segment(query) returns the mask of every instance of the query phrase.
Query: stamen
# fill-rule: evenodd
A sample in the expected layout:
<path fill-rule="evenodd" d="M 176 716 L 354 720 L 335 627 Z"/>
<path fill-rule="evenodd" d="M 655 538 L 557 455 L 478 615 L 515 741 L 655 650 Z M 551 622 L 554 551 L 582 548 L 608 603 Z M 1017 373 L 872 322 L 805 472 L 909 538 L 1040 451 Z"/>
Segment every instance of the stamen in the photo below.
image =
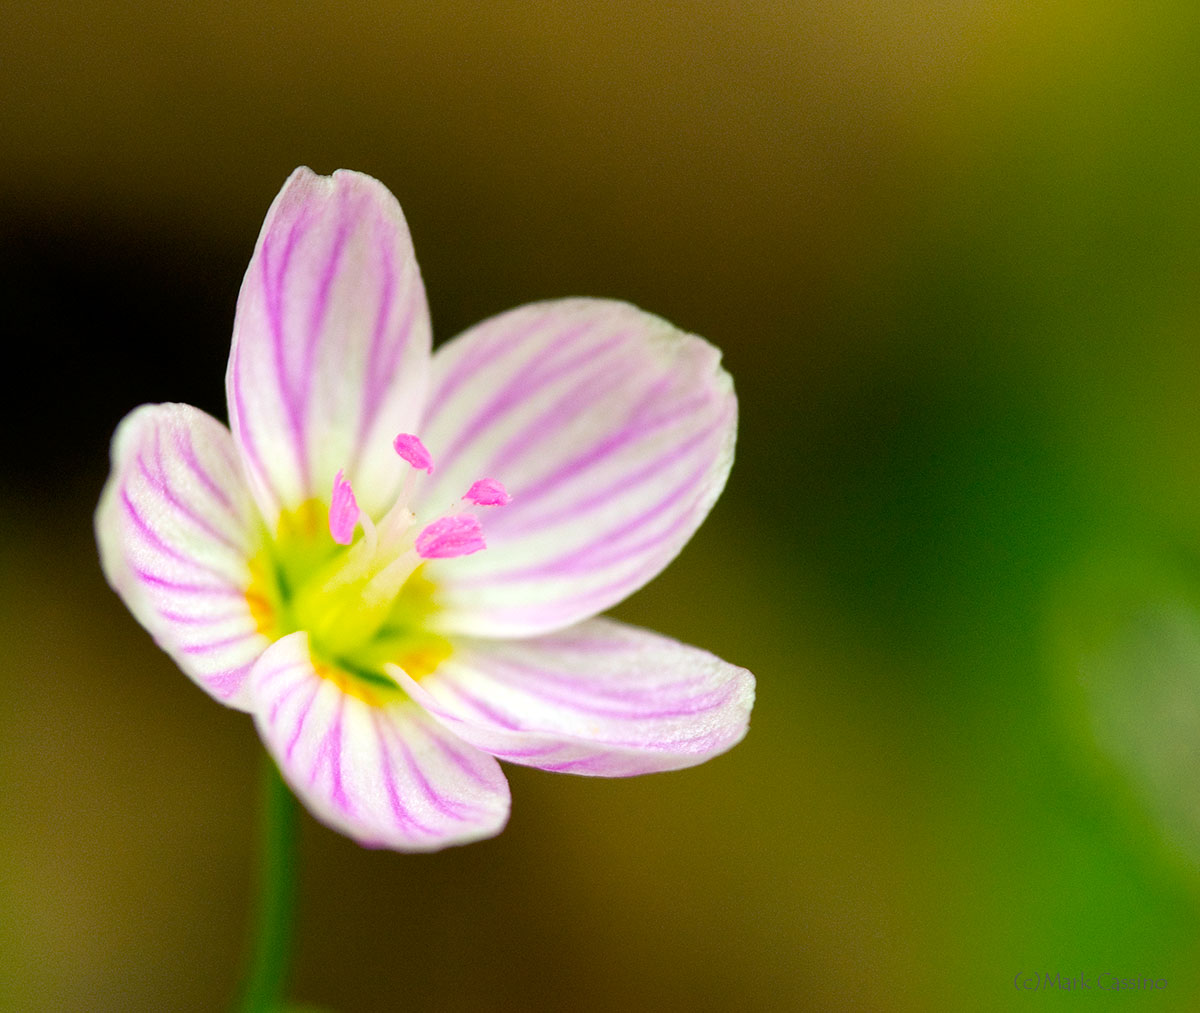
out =
<path fill-rule="evenodd" d="M 331 535 L 334 541 L 342 545 L 350 545 L 353 539 L 353 534 L 360 517 L 360 511 L 350 483 L 343 476 L 343 471 L 339 470 L 334 478 L 329 515 L 329 526 Z"/>
<path fill-rule="evenodd" d="M 473 483 L 463 499 L 480 506 L 505 506 L 511 501 L 511 497 L 507 492 L 503 484 L 496 480 L 488 478 L 483 478 Z"/>
<path fill-rule="evenodd" d="M 486 548 L 480 523 L 474 516 L 462 514 L 442 517 L 425 527 L 417 537 L 415 547 L 418 554 L 425 559 L 451 558 L 471 554 Z"/>
<path fill-rule="evenodd" d="M 401 543 L 403 538 L 415 519 L 413 513 L 399 500 L 380 522 L 379 529 L 380 544 L 383 551 L 390 555 Z"/>
<path fill-rule="evenodd" d="M 366 512 L 360 511 L 358 521 L 362 525 L 364 536 L 347 554 L 345 562 L 323 586 L 322 591 L 327 594 L 365 576 L 375 562 L 379 539 L 376 528 Z"/>
<path fill-rule="evenodd" d="M 393 601 L 404 583 L 420 563 L 420 559 L 416 552 L 410 547 L 373 576 L 362 590 L 362 602 L 370 608 Z"/>
<path fill-rule="evenodd" d="M 394 451 L 415 469 L 424 470 L 427 474 L 431 474 L 433 470 L 433 463 L 431 455 L 419 438 L 414 435 L 401 433 L 396 436 L 393 442 Z"/>

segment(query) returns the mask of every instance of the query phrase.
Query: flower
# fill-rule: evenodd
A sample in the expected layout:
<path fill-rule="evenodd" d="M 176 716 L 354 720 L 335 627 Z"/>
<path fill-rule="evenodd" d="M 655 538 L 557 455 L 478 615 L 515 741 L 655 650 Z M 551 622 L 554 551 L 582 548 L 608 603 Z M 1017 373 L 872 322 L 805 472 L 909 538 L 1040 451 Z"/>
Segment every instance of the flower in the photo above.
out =
<path fill-rule="evenodd" d="M 239 294 L 226 384 L 230 429 L 188 404 L 142 405 L 121 421 L 112 443 L 112 469 L 94 520 L 106 579 L 160 646 L 213 698 L 249 714 L 287 782 L 317 818 L 368 846 L 428 851 L 497 834 L 509 817 L 510 791 L 496 758 L 553 771 L 620 777 L 694 765 L 735 745 L 746 733 L 755 685 L 751 674 L 698 649 L 596 615 L 649 581 L 682 549 L 724 487 L 733 456 L 737 409 L 731 381 L 711 345 L 623 302 L 578 298 L 531 304 L 486 320 L 430 355 L 430 318 L 406 223 L 394 196 L 376 179 L 344 170 L 323 178 L 302 167 L 293 173 L 270 208 Z"/>

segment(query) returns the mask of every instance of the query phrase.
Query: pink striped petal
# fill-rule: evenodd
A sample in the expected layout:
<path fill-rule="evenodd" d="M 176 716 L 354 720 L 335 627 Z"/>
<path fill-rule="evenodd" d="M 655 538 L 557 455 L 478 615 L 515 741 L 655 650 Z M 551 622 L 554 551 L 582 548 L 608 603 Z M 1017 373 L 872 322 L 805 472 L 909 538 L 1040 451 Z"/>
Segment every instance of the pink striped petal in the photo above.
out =
<path fill-rule="evenodd" d="M 463 740 L 504 760 L 548 770 L 602 776 L 626 776 L 693 766 L 734 746 L 745 734 L 754 697 L 754 676 L 708 653 L 658 635 L 606 619 L 594 619 L 560 632 L 527 641 L 458 641 L 451 656 L 418 684 L 394 668 L 393 673 L 413 698 Z"/>
<path fill-rule="evenodd" d="M 96 511 L 95 526 L 105 576 L 139 621 L 188 676 L 219 701 L 246 710 L 244 683 L 251 667 L 270 641 L 262 634 L 246 594 L 252 581 L 248 562 L 260 544 L 261 524 L 229 431 L 210 416 L 185 404 L 142 405 L 123 420 L 113 438 L 111 474 Z"/>
<path fill-rule="evenodd" d="M 501 480 L 513 497 L 510 506 L 483 519 L 488 550 L 468 558 L 429 564 L 428 575 L 439 588 L 440 622 L 445 631 L 484 636 L 525 636 L 559 629 L 604 610 L 646 583 L 674 558 L 701 522 L 723 488 L 733 457 L 737 409 L 732 383 L 713 346 L 625 303 L 583 298 L 529 305 L 480 324 L 436 352 L 430 412 L 421 431 L 440 464 L 419 495 L 434 513 L 482 474 Z"/>
<path fill-rule="evenodd" d="M 232 429 L 246 464 L 253 491 L 268 520 L 312 497 L 327 500 L 335 472 L 344 469 L 365 512 L 376 515 L 390 504 L 403 477 L 390 444 L 396 432 L 414 430 L 422 412 L 428 381 L 430 329 L 427 305 L 407 226 L 398 204 L 384 186 L 368 176 L 343 170 L 323 178 L 302 167 L 292 174 L 269 211 L 240 291 L 226 385 Z"/>
<path fill-rule="evenodd" d="M 509 788 L 496 760 L 457 738 L 401 693 L 357 685 L 350 693 L 348 677 L 322 677 L 310 658 L 306 633 L 299 632 L 280 639 L 265 652 L 249 677 L 255 721 L 263 741 L 294 791 L 319 820 L 365 845 L 405 851 L 429 851 L 493 836 L 505 826 L 510 806 Z"/>

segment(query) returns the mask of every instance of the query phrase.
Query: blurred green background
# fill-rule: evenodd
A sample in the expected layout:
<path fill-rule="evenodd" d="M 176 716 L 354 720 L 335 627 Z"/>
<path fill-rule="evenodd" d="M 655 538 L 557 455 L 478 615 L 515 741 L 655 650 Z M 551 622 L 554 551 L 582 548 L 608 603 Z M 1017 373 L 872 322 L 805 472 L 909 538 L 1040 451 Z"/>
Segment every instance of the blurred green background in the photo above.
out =
<path fill-rule="evenodd" d="M 425 857 L 367 852 L 307 819 L 294 997 L 332 1010 L 591 1009 L 990 1010 L 1084 1002 L 1057 988 L 1030 994 L 1016 976 L 1090 980 L 1089 1006 L 1200 1010 L 1200 62 L 1200 9 L 1195 4 L 917 0 L 669 5 L 556 3 L 36 4 L 15 0 L 0 37 L 0 286 L 10 357 L 0 524 L 0 1008 L 20 1010 L 219 1009 L 236 990 L 251 889 L 259 744 L 248 719 L 213 705 L 160 654 L 101 580 L 89 527 L 116 421 L 141 401 L 186 400 L 224 418 L 223 374 L 237 290 L 266 207 L 295 165 L 366 170 L 398 194 L 413 232 L 439 339 L 520 302 L 579 293 L 626 298 L 723 347 L 743 406 L 738 460 L 725 496 L 679 561 L 614 614 L 711 650 L 756 672 L 760 688 L 750 736 L 731 753 L 693 771 L 605 782 L 513 768 L 511 827 L 496 840 Z M 1155 992 L 1100 993 L 1100 975 L 1166 980 Z"/>

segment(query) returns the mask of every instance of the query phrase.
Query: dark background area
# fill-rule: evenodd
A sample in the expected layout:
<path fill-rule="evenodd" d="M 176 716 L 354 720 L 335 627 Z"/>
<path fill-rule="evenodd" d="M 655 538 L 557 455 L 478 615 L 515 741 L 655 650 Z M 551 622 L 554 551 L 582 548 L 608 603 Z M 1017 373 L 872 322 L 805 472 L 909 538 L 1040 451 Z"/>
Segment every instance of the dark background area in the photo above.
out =
<path fill-rule="evenodd" d="M 805 3 L 786 5 L 447 4 L 9 5 L 0 42 L 0 294 L 9 358 L 0 550 L 0 1007 L 16 1009 L 219 1009 L 237 987 L 252 876 L 258 743 L 247 717 L 216 706 L 170 665 L 102 582 L 90 529 L 113 428 L 139 402 L 185 400 L 224 419 L 223 377 L 237 291 L 266 208 L 294 166 L 359 169 L 381 178 L 405 207 L 440 340 L 521 302 L 570 294 L 625 298 L 721 346 L 742 400 L 738 458 L 725 496 L 678 562 L 614 613 L 750 667 L 760 687 L 750 735 L 735 751 L 693 771 L 603 782 L 512 768 L 513 822 L 499 839 L 424 857 L 367 852 L 306 818 L 294 997 L 327 1009 L 1003 1009 L 1038 1004 L 1015 975 L 1090 979 L 1089 1004 L 1194 1010 L 1200 1002 L 1200 169 L 1200 12 L 1187 3 Z M 1100 975 L 1166 980 L 1154 993 L 1100 994 Z"/>

